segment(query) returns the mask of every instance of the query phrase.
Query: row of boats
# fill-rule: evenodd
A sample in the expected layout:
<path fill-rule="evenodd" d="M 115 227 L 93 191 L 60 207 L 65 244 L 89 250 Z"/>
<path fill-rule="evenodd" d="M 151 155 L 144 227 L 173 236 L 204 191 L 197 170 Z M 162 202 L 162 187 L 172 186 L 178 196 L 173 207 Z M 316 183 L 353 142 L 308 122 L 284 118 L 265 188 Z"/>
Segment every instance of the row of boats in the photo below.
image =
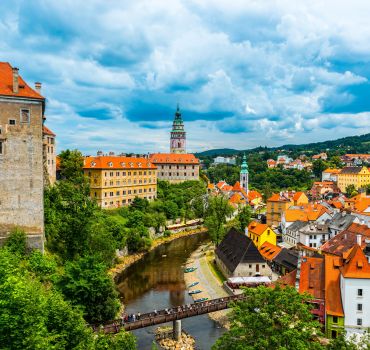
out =
<path fill-rule="evenodd" d="M 190 295 L 193 295 L 198 294 L 202 292 L 202 290 L 198 289 L 194 289 L 196 290 L 191 290 L 187 293 Z M 198 268 L 194 267 L 189 267 L 184 269 L 184 273 L 189 273 L 194 271 Z M 209 299 L 205 297 L 203 298 L 195 299 L 194 302 L 197 303 L 203 302 Z M 188 290 L 189 289 L 198 285 L 199 283 L 200 282 L 196 281 L 192 283 L 188 286 Z"/>

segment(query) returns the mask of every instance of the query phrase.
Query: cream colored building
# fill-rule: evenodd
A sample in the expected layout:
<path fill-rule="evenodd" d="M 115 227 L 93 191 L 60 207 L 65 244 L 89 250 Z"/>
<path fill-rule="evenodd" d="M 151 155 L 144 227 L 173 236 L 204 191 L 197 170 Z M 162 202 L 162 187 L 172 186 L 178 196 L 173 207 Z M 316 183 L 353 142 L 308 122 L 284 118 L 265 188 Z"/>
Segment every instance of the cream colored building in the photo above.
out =
<path fill-rule="evenodd" d="M 150 156 L 150 161 L 158 168 L 157 175 L 159 180 L 163 180 L 168 181 L 171 183 L 180 183 L 186 181 L 192 180 L 199 181 L 199 160 L 192 154 L 157 153 Z"/>
<path fill-rule="evenodd" d="M 48 128 L 44 124 L 43 129 L 43 149 L 44 163 L 44 167 L 46 171 L 45 182 L 46 185 L 51 185 L 55 183 L 56 179 L 56 135 Z"/>
<path fill-rule="evenodd" d="M 42 134 L 45 106 L 45 98 L 40 94 L 41 84 L 35 82 L 35 88 L 31 88 L 22 78 L 19 74 L 19 70 L 6 62 L 0 62 L 0 245 L 12 229 L 18 227 L 26 232 L 29 246 L 43 250 L 44 242 L 43 171 L 43 153 Z"/>
<path fill-rule="evenodd" d="M 369 184 L 370 184 L 370 172 L 367 167 L 363 166 L 364 167 L 344 167 L 338 175 L 338 181 L 337 185 L 342 192 L 345 192 L 347 187 L 350 185 L 354 185 L 356 189 L 362 188 Z"/>
<path fill-rule="evenodd" d="M 116 208 L 130 204 L 137 197 L 152 200 L 157 197 L 157 170 L 155 165 L 151 163 L 148 158 L 113 156 L 99 156 L 95 157 L 86 157 L 84 160 L 84 174 L 90 178 L 90 196 L 103 208 Z"/>

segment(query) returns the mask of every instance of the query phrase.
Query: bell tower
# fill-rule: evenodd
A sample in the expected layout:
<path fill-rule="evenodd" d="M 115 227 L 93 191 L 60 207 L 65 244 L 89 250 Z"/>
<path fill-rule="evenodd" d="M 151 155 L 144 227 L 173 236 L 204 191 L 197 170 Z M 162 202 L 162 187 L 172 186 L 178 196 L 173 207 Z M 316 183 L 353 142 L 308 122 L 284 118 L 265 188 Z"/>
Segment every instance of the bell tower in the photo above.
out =
<path fill-rule="evenodd" d="M 241 165 L 240 178 L 240 184 L 241 186 L 246 192 L 248 195 L 249 189 L 249 174 L 247 162 L 245 153 L 243 156 L 243 160 Z"/>
<path fill-rule="evenodd" d="M 186 153 L 186 133 L 184 129 L 184 125 L 179 107 L 177 104 L 177 108 L 174 119 L 170 138 L 170 153 Z"/>

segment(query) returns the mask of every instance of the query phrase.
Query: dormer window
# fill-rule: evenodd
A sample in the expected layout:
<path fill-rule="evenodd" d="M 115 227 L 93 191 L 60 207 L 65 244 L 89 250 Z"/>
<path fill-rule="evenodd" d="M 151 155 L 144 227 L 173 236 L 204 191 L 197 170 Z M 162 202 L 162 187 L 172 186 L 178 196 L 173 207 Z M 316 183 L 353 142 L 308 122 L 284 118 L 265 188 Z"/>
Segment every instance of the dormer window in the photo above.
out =
<path fill-rule="evenodd" d="M 134 163 L 132 162 L 130 162 L 130 166 L 131 168 L 134 167 Z"/>
<path fill-rule="evenodd" d="M 108 165 L 109 167 L 113 167 L 113 163 L 111 162 L 109 162 Z"/>
<path fill-rule="evenodd" d="M 124 167 L 126 166 L 125 162 L 121 162 L 120 164 L 123 168 Z"/>
<path fill-rule="evenodd" d="M 142 167 L 142 163 L 139 162 L 138 165 L 138 167 Z"/>
<path fill-rule="evenodd" d="M 96 165 L 96 164 L 93 160 L 91 163 L 91 167 L 95 167 Z"/>

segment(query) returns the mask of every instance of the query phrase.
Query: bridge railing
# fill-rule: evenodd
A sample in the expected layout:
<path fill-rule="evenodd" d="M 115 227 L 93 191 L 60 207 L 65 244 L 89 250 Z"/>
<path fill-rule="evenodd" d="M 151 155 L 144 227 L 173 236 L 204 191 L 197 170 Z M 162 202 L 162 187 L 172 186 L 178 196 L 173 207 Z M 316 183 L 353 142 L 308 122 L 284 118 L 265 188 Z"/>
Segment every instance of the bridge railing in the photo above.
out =
<path fill-rule="evenodd" d="M 184 305 L 168 309 L 146 313 L 138 316 L 138 314 L 128 320 L 124 318 L 110 321 L 102 325 L 93 325 L 92 327 L 94 331 L 102 331 L 105 333 L 118 333 L 122 327 L 123 328 L 128 331 L 173 321 L 222 310 L 229 308 L 232 302 L 244 299 L 244 295 L 237 295 L 216 299 L 208 300 L 203 302 Z"/>

